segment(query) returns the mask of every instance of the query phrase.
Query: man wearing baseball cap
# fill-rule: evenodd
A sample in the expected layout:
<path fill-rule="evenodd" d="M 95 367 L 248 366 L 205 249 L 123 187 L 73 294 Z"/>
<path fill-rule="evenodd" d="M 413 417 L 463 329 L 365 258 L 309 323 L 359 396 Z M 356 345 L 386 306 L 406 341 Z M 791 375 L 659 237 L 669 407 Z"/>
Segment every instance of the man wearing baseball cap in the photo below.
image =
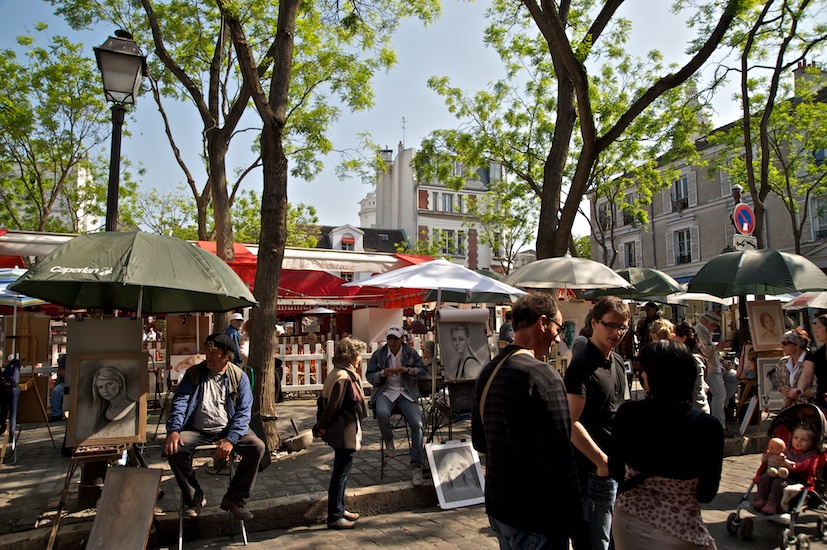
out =
<path fill-rule="evenodd" d="M 232 313 L 230 317 L 230 324 L 224 333 L 234 342 L 235 346 L 233 361 L 236 365 L 241 365 L 242 361 L 240 354 L 240 350 L 241 328 L 244 322 L 244 316 L 240 313 Z"/>
<path fill-rule="evenodd" d="M 392 458 L 397 455 L 390 422 L 390 417 L 395 408 L 404 416 L 411 430 L 411 460 L 413 484 L 417 486 L 423 483 L 422 469 L 423 457 L 423 426 L 418 402 L 419 394 L 418 380 L 427 378 L 428 373 L 415 349 L 402 342 L 403 332 L 399 325 L 391 325 L 386 332 L 387 344 L 374 352 L 368 364 L 366 378 L 374 386 L 371 395 L 371 406 L 375 408 L 376 415 L 387 456 Z"/>

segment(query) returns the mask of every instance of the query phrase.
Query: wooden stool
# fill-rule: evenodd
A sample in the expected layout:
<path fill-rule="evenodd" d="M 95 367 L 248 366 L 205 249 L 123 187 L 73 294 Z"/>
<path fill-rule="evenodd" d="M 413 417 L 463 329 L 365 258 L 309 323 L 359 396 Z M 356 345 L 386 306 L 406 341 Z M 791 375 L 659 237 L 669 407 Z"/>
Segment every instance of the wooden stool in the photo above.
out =
<path fill-rule="evenodd" d="M 743 389 L 739 398 L 739 402 L 738 407 L 736 413 L 736 420 L 740 415 L 741 411 L 744 406 L 748 403 L 747 399 L 750 394 L 753 390 L 757 390 L 757 383 L 756 379 L 746 378 L 742 378 L 738 381 L 743 384 Z"/>

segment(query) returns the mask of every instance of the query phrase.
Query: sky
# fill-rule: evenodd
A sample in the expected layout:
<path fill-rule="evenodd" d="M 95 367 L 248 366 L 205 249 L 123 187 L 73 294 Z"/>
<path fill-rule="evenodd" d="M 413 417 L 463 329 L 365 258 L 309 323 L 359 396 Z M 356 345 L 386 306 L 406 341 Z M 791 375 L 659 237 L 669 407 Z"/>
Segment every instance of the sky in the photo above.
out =
<path fill-rule="evenodd" d="M 430 76 L 449 76 L 452 84 L 467 90 L 479 90 L 499 77 L 501 64 L 495 53 L 483 45 L 484 15 L 488 0 L 471 4 L 455 0 L 443 0 L 443 19 L 425 28 L 417 21 L 404 22 L 392 42 L 398 57 L 397 66 L 388 73 L 379 75 L 374 79 L 375 107 L 369 112 L 343 115 L 331 133 L 336 149 L 355 147 L 357 133 L 369 131 L 374 141 L 395 151 L 400 142 L 415 148 L 432 131 L 443 128 L 456 128 L 459 123 L 448 111 L 441 98 L 426 86 Z M 147 168 L 141 182 L 142 187 L 168 192 L 184 180 L 167 143 L 159 113 L 150 97 L 142 97 L 128 115 L 126 126 L 131 135 L 123 139 L 122 154 Z M 357 179 L 340 181 L 333 170 L 339 156 L 330 155 L 325 158 L 325 171 L 312 182 L 291 178 L 288 184 L 288 197 L 291 203 L 305 203 L 316 207 L 320 223 L 326 225 L 359 224 L 359 202 L 372 188 Z M 663 51 L 666 61 L 684 62 L 686 42 L 695 35 L 679 18 L 669 12 L 669 1 L 627 0 L 619 14 L 632 19 L 633 26 L 630 48 L 641 55 L 653 47 Z M 76 33 L 52 13 L 52 6 L 43 0 L 0 0 L 0 19 L 6 21 L 6 30 L 0 38 L 0 48 L 16 48 L 15 37 L 33 30 L 36 21 L 48 22 L 50 34 L 61 34 L 86 45 L 90 58 L 94 58 L 92 48 L 101 44 L 116 29 L 101 27 L 92 32 Z M 183 104 L 170 113 L 185 154 L 193 167 L 201 167 L 196 164 L 200 143 L 191 143 L 188 149 L 183 137 L 201 124 L 192 105 Z M 738 109 L 725 93 L 716 101 L 713 122 L 717 125 L 731 121 Z M 253 157 L 250 152 L 231 148 L 227 167 L 238 167 Z M 260 170 L 246 177 L 243 187 L 261 191 L 261 174 Z M 589 234 L 588 221 L 578 220 L 574 228 L 574 235 Z M 197 174 L 204 178 L 202 169 Z"/>

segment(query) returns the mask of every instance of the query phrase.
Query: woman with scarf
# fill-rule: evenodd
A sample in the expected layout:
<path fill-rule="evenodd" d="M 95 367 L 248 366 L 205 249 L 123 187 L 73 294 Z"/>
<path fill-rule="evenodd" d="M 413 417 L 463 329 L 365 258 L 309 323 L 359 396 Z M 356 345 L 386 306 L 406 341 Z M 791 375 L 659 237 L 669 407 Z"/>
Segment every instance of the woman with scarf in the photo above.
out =
<path fill-rule="evenodd" d="M 328 375 L 323 388 L 321 399 L 324 405 L 313 431 L 316 436 L 320 437 L 334 449 L 334 464 L 328 494 L 328 508 L 327 525 L 328 529 L 352 529 L 360 516 L 345 509 L 344 498 L 346 483 L 352 466 L 354 454 L 360 449 L 362 436 L 361 421 L 367 414 L 367 408 L 359 371 L 366 345 L 357 339 L 351 337 L 340 340 L 335 346 L 333 361 L 334 368 Z"/>
<path fill-rule="evenodd" d="M 781 338 L 781 346 L 786 355 L 781 359 L 779 367 L 776 371 L 776 376 L 779 386 L 779 390 L 786 399 L 785 406 L 812 401 L 816 393 L 812 385 L 812 376 L 804 376 L 805 371 L 812 372 L 812 359 L 808 351 L 810 339 L 806 332 L 801 327 L 795 327 L 794 329 L 786 331 Z M 807 382 L 806 386 L 801 382 Z"/>

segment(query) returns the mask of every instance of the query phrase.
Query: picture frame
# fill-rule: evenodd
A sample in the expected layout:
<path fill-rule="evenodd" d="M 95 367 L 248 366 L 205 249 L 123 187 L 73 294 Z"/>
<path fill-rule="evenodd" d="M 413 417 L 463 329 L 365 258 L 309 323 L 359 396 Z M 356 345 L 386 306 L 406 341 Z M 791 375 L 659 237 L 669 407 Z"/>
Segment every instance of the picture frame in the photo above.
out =
<path fill-rule="evenodd" d="M 757 357 L 756 362 L 758 389 L 758 399 L 761 410 L 779 411 L 784 407 L 786 400 L 779 390 L 779 383 L 774 369 L 780 368 L 784 368 L 780 363 L 780 357 Z"/>
<path fill-rule="evenodd" d="M 759 351 L 781 350 L 780 341 L 785 329 L 783 313 L 780 301 L 751 301 L 747 303 L 750 329 L 754 350 Z"/>
<path fill-rule="evenodd" d="M 433 481 L 441 509 L 450 509 L 484 503 L 485 499 L 485 482 L 478 454 L 469 440 L 450 440 L 443 443 L 427 443 L 426 449 Z"/>
<path fill-rule="evenodd" d="M 69 415 L 66 434 L 66 445 L 70 447 L 113 444 L 142 443 L 146 441 L 146 427 L 148 372 L 147 356 L 145 352 L 122 352 L 118 353 L 79 353 L 73 355 L 70 369 L 73 382 L 70 394 Z"/>
<path fill-rule="evenodd" d="M 578 319 L 570 318 L 564 318 L 559 332 L 560 340 L 560 346 L 566 346 L 559 350 L 560 354 L 566 354 L 571 350 L 573 343 L 579 332 L 578 323 Z"/>
<path fill-rule="evenodd" d="M 151 527 L 163 470 L 146 468 L 124 468 L 108 468 L 93 525 L 86 547 L 87 550 L 100 550 L 112 548 L 115 543 L 120 550 L 142 550 L 146 547 Z"/>
<path fill-rule="evenodd" d="M 446 381 L 475 380 L 484 365 L 491 361 L 491 356 L 484 324 L 473 322 L 455 322 L 439 321 L 439 328 L 441 361 L 444 369 L 444 377 Z"/>

